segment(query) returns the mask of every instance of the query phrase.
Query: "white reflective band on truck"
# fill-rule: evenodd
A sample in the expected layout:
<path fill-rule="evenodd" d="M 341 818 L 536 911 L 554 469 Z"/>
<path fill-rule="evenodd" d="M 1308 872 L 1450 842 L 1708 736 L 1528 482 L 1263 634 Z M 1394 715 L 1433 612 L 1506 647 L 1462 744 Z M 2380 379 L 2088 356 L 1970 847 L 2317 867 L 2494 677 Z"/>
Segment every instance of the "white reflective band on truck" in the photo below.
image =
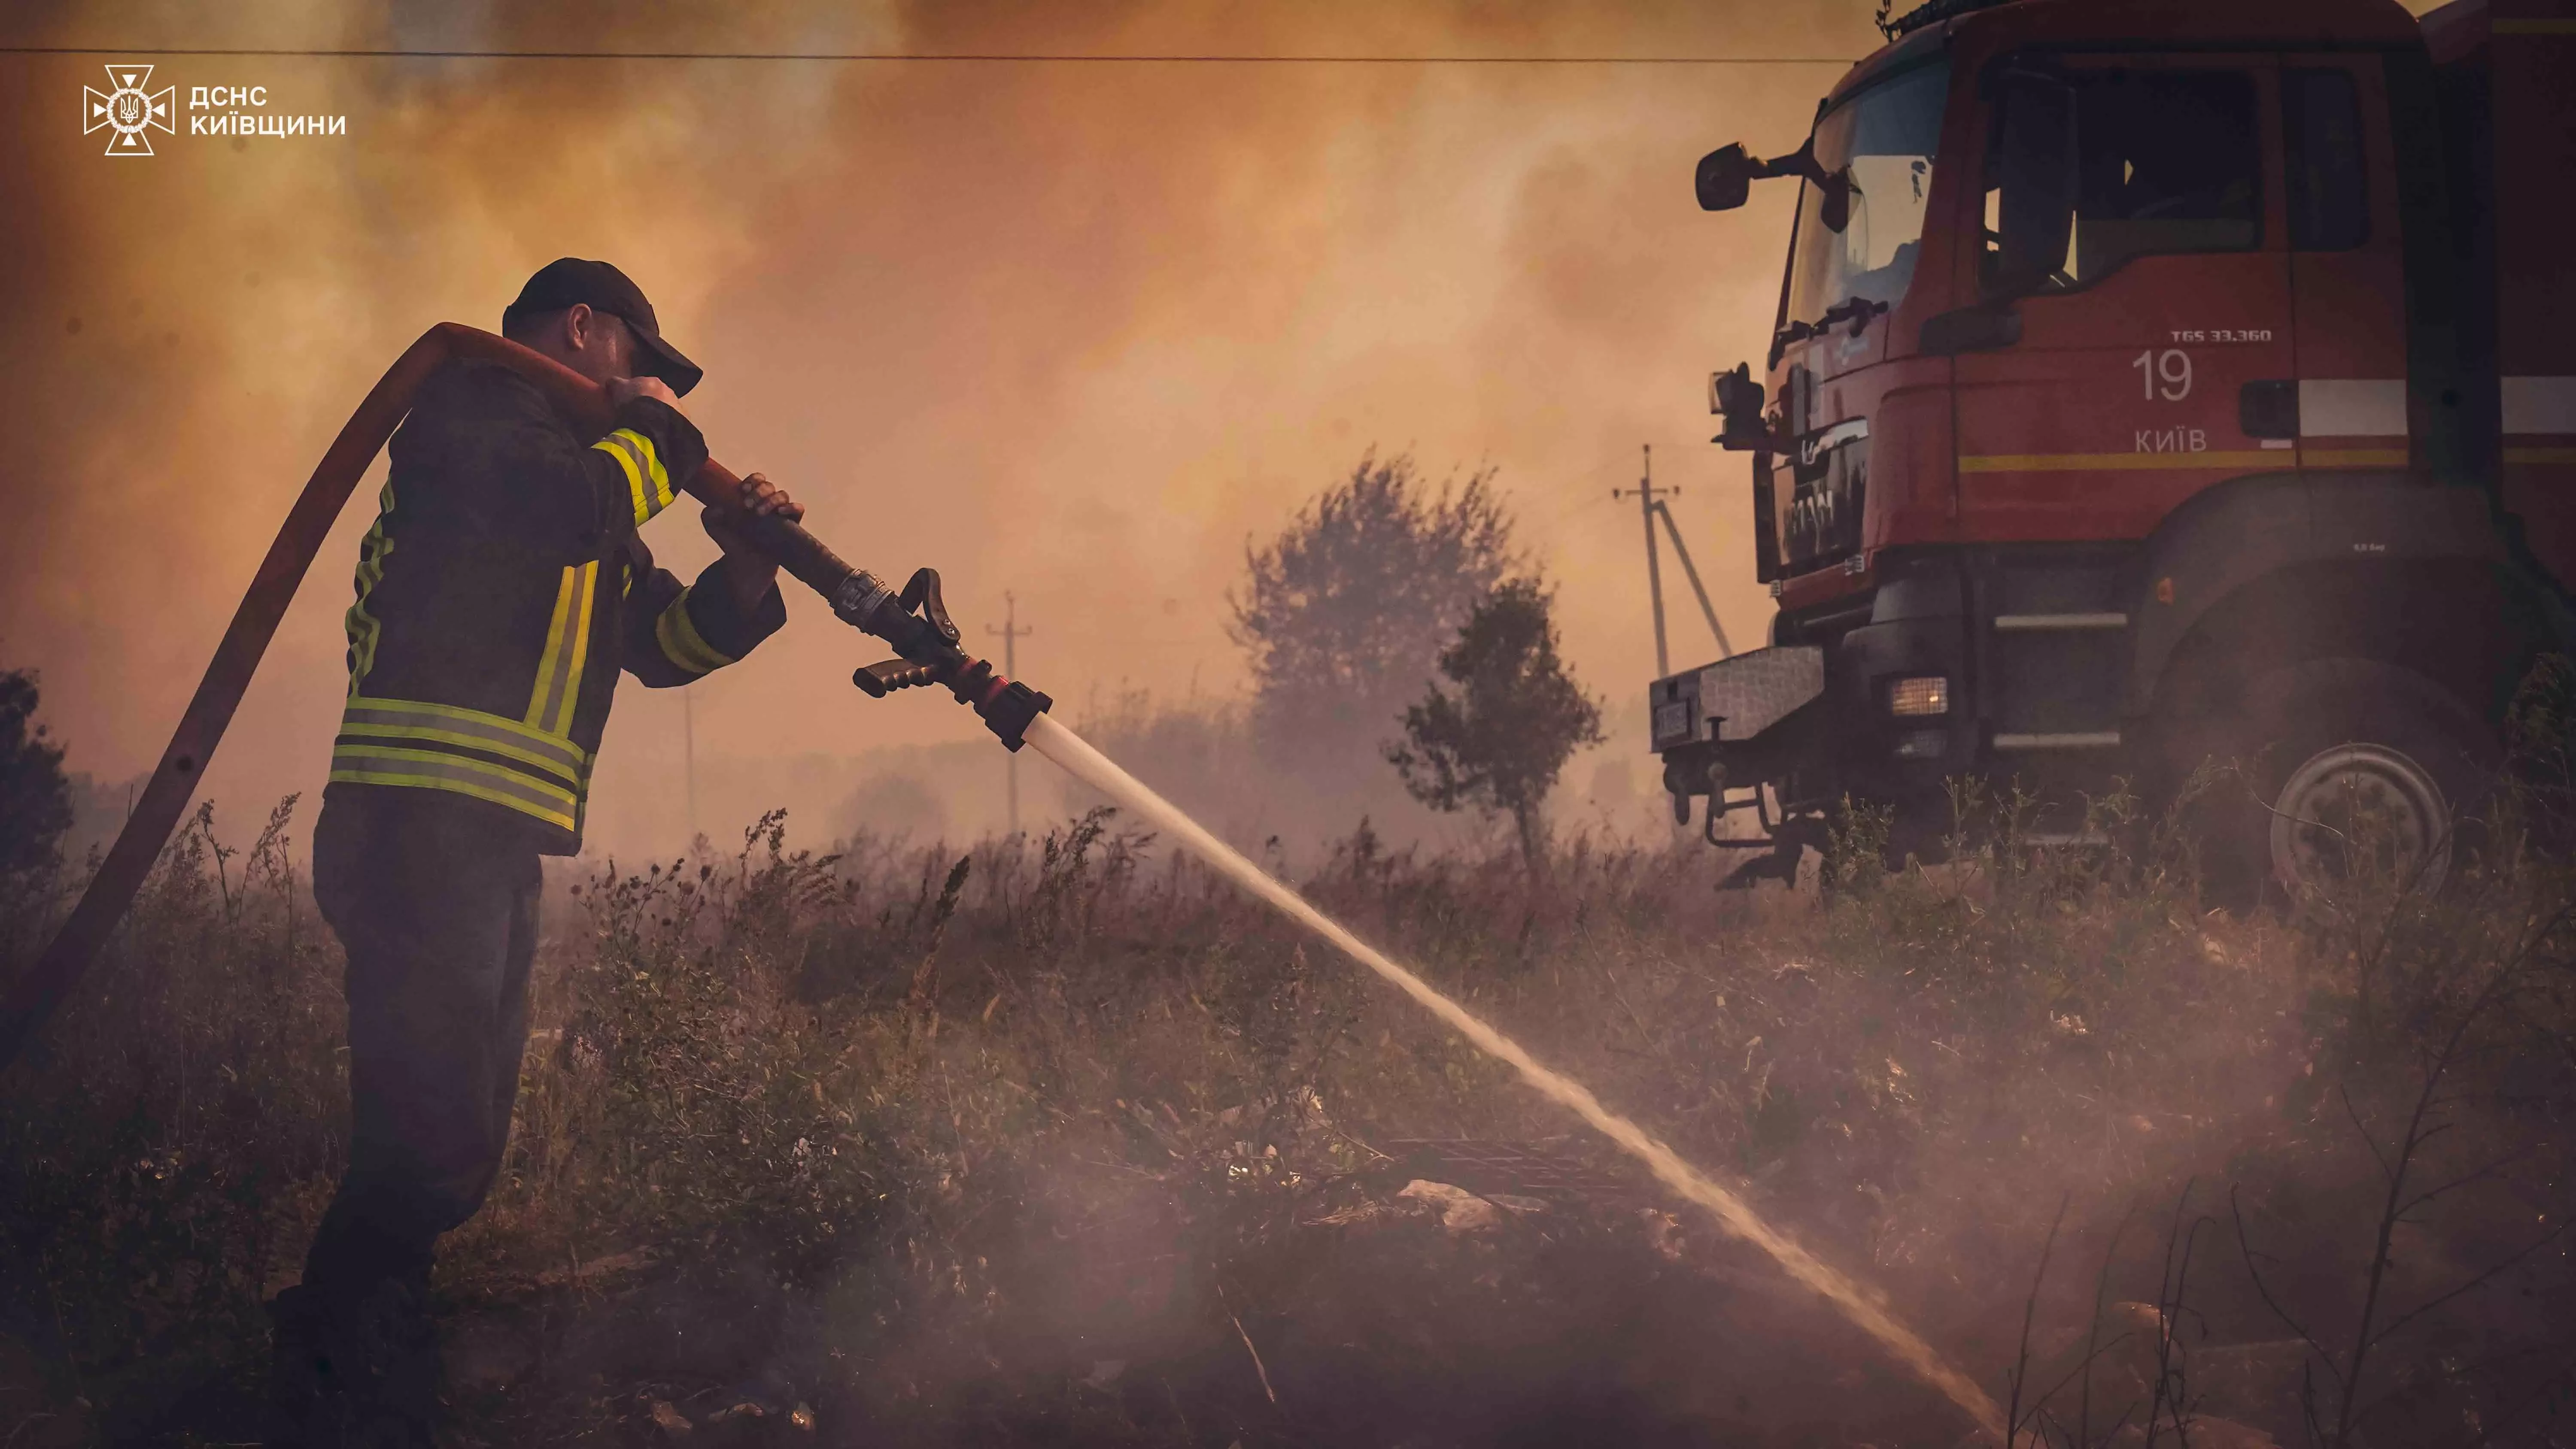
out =
<path fill-rule="evenodd" d="M 2508 434 L 2576 435 L 2576 377 L 2507 377 L 2501 379 L 2503 431 Z"/>
<path fill-rule="evenodd" d="M 2302 437 L 2341 437 L 2350 436 L 2393 437 L 2409 434 L 2406 384 L 2403 379 L 2302 379 L 2299 383 L 2299 430 Z"/>

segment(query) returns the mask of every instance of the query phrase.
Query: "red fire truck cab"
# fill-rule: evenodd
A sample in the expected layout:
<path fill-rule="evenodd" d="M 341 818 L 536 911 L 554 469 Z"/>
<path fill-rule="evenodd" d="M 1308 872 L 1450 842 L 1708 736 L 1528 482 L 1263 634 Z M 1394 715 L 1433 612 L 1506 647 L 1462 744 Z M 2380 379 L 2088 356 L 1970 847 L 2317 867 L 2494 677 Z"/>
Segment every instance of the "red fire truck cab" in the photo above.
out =
<path fill-rule="evenodd" d="M 1801 195 L 1768 356 L 1711 381 L 1723 447 L 1752 452 L 1757 569 L 1779 603 L 1768 647 L 1654 682 L 1653 744 L 1682 818 L 1705 796 L 1710 840 L 1731 810 L 1753 809 L 1789 861 L 1843 796 L 1894 806 L 1899 848 L 1947 833 L 1951 777 L 2019 780 L 2057 812 L 2040 830 L 2079 831 L 2082 799 L 2124 778 L 2153 798 L 2207 757 L 2255 762 L 2256 787 L 2212 817 L 2211 858 L 2291 884 L 2331 868 L 2334 821 L 2360 805 L 2386 811 L 2396 842 L 2439 876 L 2456 818 L 2495 768 L 2503 710 L 2535 657 L 2576 637 L 2564 584 L 2576 571 L 2576 0 L 2461 0 L 2418 21 L 2392 0 L 1939 0 L 1894 23 L 1894 38 L 1825 97 L 1806 147 L 1772 162 L 1726 147 L 1700 163 L 1702 205 L 1727 210 L 1764 176 L 1797 177 Z"/>

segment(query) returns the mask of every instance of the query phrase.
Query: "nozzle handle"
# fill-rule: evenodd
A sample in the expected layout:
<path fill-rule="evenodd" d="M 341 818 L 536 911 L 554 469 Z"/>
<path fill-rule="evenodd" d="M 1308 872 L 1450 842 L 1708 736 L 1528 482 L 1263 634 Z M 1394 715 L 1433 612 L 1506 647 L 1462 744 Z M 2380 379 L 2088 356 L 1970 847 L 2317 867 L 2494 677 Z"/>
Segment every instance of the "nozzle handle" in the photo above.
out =
<path fill-rule="evenodd" d="M 898 690 L 940 683 L 938 673 L 930 666 L 902 659 L 894 659 L 863 667 L 853 672 L 853 683 L 870 698 L 883 698 Z"/>

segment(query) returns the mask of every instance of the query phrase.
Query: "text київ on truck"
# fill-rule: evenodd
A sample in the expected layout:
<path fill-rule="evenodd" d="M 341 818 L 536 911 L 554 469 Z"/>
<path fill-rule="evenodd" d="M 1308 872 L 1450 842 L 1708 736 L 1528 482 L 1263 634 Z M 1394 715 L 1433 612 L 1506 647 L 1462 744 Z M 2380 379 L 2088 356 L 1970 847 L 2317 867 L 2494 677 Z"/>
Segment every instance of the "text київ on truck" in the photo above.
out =
<path fill-rule="evenodd" d="M 1769 647 L 1653 683 L 1653 742 L 1681 815 L 1707 796 L 1711 840 L 1729 809 L 1754 809 L 1789 861 L 1843 796 L 1893 805 L 1900 848 L 1948 830 L 1950 777 L 2017 779 L 2074 831 L 2083 799 L 2124 778 L 2154 795 L 2206 758 L 2252 762 L 2253 787 L 2213 793 L 2208 858 L 2241 881 L 2311 881 L 2334 868 L 2337 821 L 2367 807 L 2431 881 L 2445 868 L 2453 821 L 2494 766 L 2503 711 L 2537 654 L 2569 646 L 2565 582 L 2576 571 L 2576 0 L 2463 0 L 2418 20 L 2390 0 L 1946 0 L 1919 9 L 1826 97 L 1805 147 L 1768 163 L 1730 146 L 1700 163 L 1702 205 L 1729 210 L 1764 176 L 1797 176 L 1801 194 L 1768 358 L 1711 380 L 1723 447 L 1752 453 L 1757 567 L 1778 601 Z"/>

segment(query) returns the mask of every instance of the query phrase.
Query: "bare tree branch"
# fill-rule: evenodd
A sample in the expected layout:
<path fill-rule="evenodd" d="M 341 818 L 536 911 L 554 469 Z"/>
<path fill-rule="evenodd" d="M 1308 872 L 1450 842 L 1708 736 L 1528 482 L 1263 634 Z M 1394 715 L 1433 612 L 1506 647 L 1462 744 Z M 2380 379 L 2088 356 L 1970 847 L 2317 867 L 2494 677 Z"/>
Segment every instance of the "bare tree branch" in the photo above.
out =
<path fill-rule="evenodd" d="M 2336 1427 L 2328 1442 L 2332 1449 L 2348 1449 L 2363 1371 L 2370 1350 L 2385 1338 L 2385 1331 L 2373 1331 L 2380 1301 L 2391 1265 L 2391 1243 L 2400 1215 L 2406 1177 L 2423 1145 L 2440 1127 L 2427 1128 L 2427 1118 L 2437 1101 L 2443 1080 L 2476 1020 L 2505 994 L 2513 972 L 2510 965 L 2498 969 L 2468 1004 L 2438 1049 L 2427 1054 L 2423 1084 L 2400 1141 L 2375 1239 L 2364 1298 L 2351 1349 L 2343 1371 Z M 2407 1316 L 2410 1321 L 2433 1305 L 2428 1305 Z"/>
<path fill-rule="evenodd" d="M 2087 1336 L 2087 1352 L 2079 1368 L 2084 1374 L 2079 1413 L 2078 1449 L 2090 1449 L 2091 1380 L 2090 1367 L 2101 1350 L 2097 1345 L 2109 1279 L 2119 1245 L 2138 1209 L 2138 1199 L 2133 1195 L 2105 1250 L 2102 1266 L 2097 1276 L 2096 1295 Z M 2121 1421 L 2125 1423 L 2128 1410 L 2124 1409 Z"/>
<path fill-rule="evenodd" d="M 2034 1414 L 2041 1412 L 2069 1383 L 2074 1382 L 2079 1374 L 2085 1374 L 2092 1364 L 2135 1335 L 2124 1331 L 2108 1342 L 2090 1350 L 2079 1364 L 2072 1368 L 2045 1393 L 2034 1402 Z M 2089 1407 L 2089 1374 L 2087 1387 Z"/>
<path fill-rule="evenodd" d="M 2401 1217 L 2414 1209 L 2456 1189 L 2484 1179 L 2503 1167 L 2528 1155 L 2537 1148 L 2536 1142 L 2526 1144 L 2476 1169 L 2417 1195 L 2400 1208 Z"/>
<path fill-rule="evenodd" d="M 2340 1373 L 2319 1341 L 2278 1303 L 2263 1280 L 2250 1247 L 2235 1186 L 2230 1187 L 2230 1203 L 2241 1251 L 2251 1281 L 2266 1307 L 2308 1347 L 2340 1385 Z"/>
<path fill-rule="evenodd" d="M 2394 1179 L 2394 1169 L 2360 1119 L 2347 1088 L 2339 1085 L 2338 1095 L 2355 1130 L 2378 1164 L 2384 1179 Z"/>
<path fill-rule="evenodd" d="M 2372 1345 L 2383 1341 L 2414 1320 L 2452 1300 L 2475 1289 L 2559 1237 L 2568 1225 L 2563 1219 L 2539 1238 L 2456 1286 L 2392 1321 L 2371 1340 Z"/>
<path fill-rule="evenodd" d="M 2011 1376 L 2006 1422 L 2005 1449 L 2013 1449 L 2017 1445 L 2021 1426 L 2020 1406 L 2026 1381 L 2029 1357 L 2029 1338 L 2035 1315 L 2037 1299 L 2042 1288 L 2055 1241 L 2071 1199 L 2071 1192 L 2062 1193 L 2060 1205 L 2045 1239 L 2032 1286 L 2025 1303 L 2025 1314 L 2018 1345 L 2016 1363 Z"/>
<path fill-rule="evenodd" d="M 2194 1220 L 2186 1230 L 2182 1222 L 2196 1179 L 2187 1179 L 2177 1201 L 2173 1223 L 2169 1228 L 2155 1309 L 2157 1316 L 2157 1381 L 2152 1390 L 2144 1439 L 2146 1449 L 2155 1449 L 2160 1415 L 2170 1413 L 2177 1441 L 2188 1449 L 2186 1374 L 2175 1358 L 2175 1329 L 2197 1232 L 2210 1220 L 2205 1216 Z M 2174 1258 L 2177 1240 L 2182 1247 L 2178 1272 Z"/>

